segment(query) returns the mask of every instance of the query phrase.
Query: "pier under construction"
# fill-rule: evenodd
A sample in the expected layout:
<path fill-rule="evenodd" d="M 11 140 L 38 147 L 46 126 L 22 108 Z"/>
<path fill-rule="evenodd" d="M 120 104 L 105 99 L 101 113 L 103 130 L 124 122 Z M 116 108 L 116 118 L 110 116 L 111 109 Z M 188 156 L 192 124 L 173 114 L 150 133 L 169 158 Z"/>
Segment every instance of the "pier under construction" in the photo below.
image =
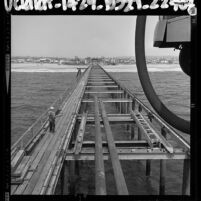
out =
<path fill-rule="evenodd" d="M 76 178 L 79 177 L 81 164 L 87 161 L 94 162 L 94 195 L 108 195 L 107 177 L 105 169 L 105 163 L 109 160 L 114 176 L 114 184 L 117 195 L 130 195 L 125 176 L 122 161 L 145 161 L 145 170 L 144 174 L 149 177 L 152 171 L 152 162 L 156 160 L 160 161 L 159 173 L 158 192 L 161 195 L 166 194 L 166 164 L 167 160 L 183 160 L 183 174 L 181 191 L 180 195 L 190 195 L 190 144 L 176 131 L 170 126 L 159 116 L 145 105 L 132 93 L 123 85 L 107 72 L 98 63 L 93 63 L 82 72 L 80 71 L 77 77 L 77 83 L 69 94 L 66 90 L 52 105 L 58 117 L 56 119 L 56 126 L 55 133 L 49 133 L 48 111 L 42 114 L 37 120 L 11 147 L 11 195 L 33 194 L 36 195 L 54 195 L 59 184 L 59 194 L 66 195 L 76 193 Z M 113 126 L 120 126 L 117 133 Z M 130 138 L 124 136 L 125 131 Z"/>

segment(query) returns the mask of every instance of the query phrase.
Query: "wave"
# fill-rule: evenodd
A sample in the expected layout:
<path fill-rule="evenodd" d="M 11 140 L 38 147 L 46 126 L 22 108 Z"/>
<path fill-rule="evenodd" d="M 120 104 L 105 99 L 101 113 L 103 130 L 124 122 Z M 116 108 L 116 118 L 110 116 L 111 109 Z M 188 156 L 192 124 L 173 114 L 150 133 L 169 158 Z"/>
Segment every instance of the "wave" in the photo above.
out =
<path fill-rule="evenodd" d="M 177 71 L 180 72 L 182 71 L 179 65 L 177 64 L 148 64 L 147 67 L 148 71 L 151 72 L 173 72 Z M 136 65 L 119 65 L 117 66 L 103 66 L 104 69 L 109 72 L 137 72 L 137 68 Z"/>
<path fill-rule="evenodd" d="M 22 63 L 24 64 L 11 64 L 11 72 L 31 72 L 29 73 L 40 72 L 52 73 L 59 72 L 77 72 L 77 68 L 87 68 L 87 66 L 85 65 L 74 66 L 70 65 L 66 65 L 48 64 L 28 64 Z M 151 72 L 159 72 L 176 71 L 180 72 L 182 71 L 179 65 L 177 64 L 148 64 L 148 71 Z M 110 65 L 106 66 L 103 66 L 104 69 L 109 72 L 137 72 L 137 68 L 136 65 Z"/>

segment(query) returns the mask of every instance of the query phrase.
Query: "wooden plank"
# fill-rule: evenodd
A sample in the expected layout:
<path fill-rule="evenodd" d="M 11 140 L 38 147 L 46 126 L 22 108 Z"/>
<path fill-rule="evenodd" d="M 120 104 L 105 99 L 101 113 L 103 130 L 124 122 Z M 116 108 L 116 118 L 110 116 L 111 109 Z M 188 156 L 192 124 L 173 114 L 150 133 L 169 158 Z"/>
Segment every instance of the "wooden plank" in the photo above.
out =
<path fill-rule="evenodd" d="M 37 156 L 40 150 L 43 146 L 46 141 L 46 139 L 50 136 L 46 135 L 45 138 L 42 139 L 42 140 L 35 149 L 31 156 L 30 157 L 30 158 L 25 167 L 24 167 L 25 169 L 29 168 L 32 162 Z M 28 172 L 24 180 L 27 180 L 21 185 L 19 185 L 15 193 L 16 194 L 22 194 L 25 189 L 26 188 L 28 183 L 30 182 L 26 181 L 30 179 L 30 177 L 28 177 L 28 175 L 31 176 L 33 175 L 33 171 L 29 172 Z"/>
<path fill-rule="evenodd" d="M 100 100 L 102 100 L 102 102 L 107 103 L 121 103 L 132 102 L 132 99 L 120 99 L 116 98 L 110 99 L 111 98 L 105 99 L 104 98 Z M 92 103 L 95 101 L 92 99 L 84 99 L 83 98 L 82 103 Z"/>
<path fill-rule="evenodd" d="M 11 195 L 13 195 L 18 186 L 19 185 L 11 185 L 11 192 L 10 190 Z"/>
<path fill-rule="evenodd" d="M 119 195 L 128 195 L 128 191 L 125 180 L 121 166 L 118 156 L 112 133 L 109 123 L 108 119 L 103 102 L 101 101 L 100 101 L 102 117 L 103 119 L 106 133 L 107 141 L 108 141 L 109 151 L 111 158 L 113 168 L 115 179 L 117 190 Z"/>
<path fill-rule="evenodd" d="M 110 81 L 101 81 L 103 82 L 99 81 L 100 82 L 92 81 L 94 82 L 90 81 L 92 82 L 89 81 L 86 83 L 91 84 L 115 84 L 115 82 L 114 81 L 110 82 L 112 81 L 108 82 Z"/>
<path fill-rule="evenodd" d="M 22 173 L 22 172 L 30 158 L 30 156 L 24 156 L 21 162 L 17 168 L 13 173 L 12 176 L 20 177 Z"/>
<path fill-rule="evenodd" d="M 37 142 L 38 144 L 40 139 L 41 141 L 41 139 L 45 134 L 46 133 L 45 130 L 46 132 L 47 122 L 43 128 L 41 128 L 41 129 L 37 135 L 31 140 L 30 141 L 25 147 L 26 154 L 27 152 L 29 154 L 37 144 Z M 48 124 L 49 126 L 49 123 Z"/>
<path fill-rule="evenodd" d="M 53 147 L 55 148 L 51 151 L 50 149 L 51 154 L 41 173 L 41 175 L 35 186 L 34 190 L 33 190 L 32 194 L 40 194 L 41 189 L 44 184 L 44 183 L 48 177 L 48 182 L 51 178 L 50 177 L 53 171 L 55 163 L 57 159 L 57 157 L 55 157 L 55 154 L 58 153 L 58 149 L 56 148 L 55 147 L 57 147 L 61 144 L 57 144 Z M 49 173 L 49 177 L 48 175 Z"/>
<path fill-rule="evenodd" d="M 22 185 L 19 185 L 19 186 L 14 193 L 14 195 L 21 195 L 24 190 L 29 182 L 27 179 L 26 181 L 24 181 Z"/>
<path fill-rule="evenodd" d="M 86 88 L 118 88 L 118 86 L 116 85 L 90 85 L 86 86 Z"/>
<path fill-rule="evenodd" d="M 13 172 L 15 170 L 17 166 L 20 162 L 25 154 L 25 151 L 23 150 L 19 150 L 11 162 L 11 172 Z"/>
<path fill-rule="evenodd" d="M 96 195 L 106 195 L 106 189 L 105 174 L 103 157 L 102 148 L 102 138 L 100 126 L 99 111 L 98 100 L 96 96 L 94 97 L 95 111 L 95 148 L 95 181 Z"/>
<path fill-rule="evenodd" d="M 41 162 L 38 164 L 37 171 L 35 171 L 29 182 L 28 186 L 27 187 L 23 193 L 24 194 L 35 194 L 34 192 L 34 188 L 38 186 L 36 185 L 43 177 L 42 178 L 42 173 L 44 169 L 47 165 L 51 164 L 52 160 L 54 157 L 57 151 L 56 146 L 57 148 L 60 143 L 60 141 L 54 135 L 54 137 L 47 148 L 41 159 Z M 47 173 L 49 168 L 45 169 L 46 173 Z"/>
<path fill-rule="evenodd" d="M 42 158 L 43 154 L 45 153 L 46 149 L 49 145 L 53 136 L 54 135 L 49 135 L 49 137 L 41 149 L 38 153 L 37 157 L 33 160 L 31 166 L 30 165 L 30 170 L 33 171 L 35 170 L 39 163 Z"/>
<path fill-rule="evenodd" d="M 23 179 L 17 178 L 12 178 L 11 181 L 11 185 L 19 185 L 23 183 Z"/>
<path fill-rule="evenodd" d="M 29 153 L 30 153 L 33 148 L 35 144 L 34 142 L 31 142 L 26 149 L 26 152 Z"/>
<path fill-rule="evenodd" d="M 57 158 L 57 156 L 55 156 L 50 168 L 49 169 L 49 170 L 43 184 L 42 185 L 42 189 L 41 187 L 36 190 L 36 187 L 34 190 L 32 194 L 40 194 L 38 193 L 42 194 L 45 194 L 47 188 L 49 184 L 50 179 L 51 181 L 52 174 L 54 170 L 56 164 Z"/>
<path fill-rule="evenodd" d="M 108 117 L 108 119 L 110 122 L 111 123 L 117 122 L 118 123 L 124 123 L 124 122 L 128 123 L 130 123 L 128 122 L 133 123 L 133 119 L 130 117 L 120 117 L 116 116 L 118 117 Z M 92 117 L 88 117 L 87 119 L 87 122 L 95 122 L 95 118 L 91 116 Z M 80 119 L 82 118 L 78 118 L 78 121 L 82 120 Z M 99 118 L 102 123 L 102 120 L 99 116 Z"/>
<path fill-rule="evenodd" d="M 183 153 L 177 153 L 175 154 L 171 157 L 165 153 L 155 154 L 157 153 L 150 153 L 144 152 L 144 153 L 136 151 L 137 152 L 132 152 L 130 149 L 128 152 L 124 153 L 118 150 L 119 160 L 181 160 L 190 158 L 185 154 Z M 80 153 L 76 160 L 85 160 L 83 161 L 91 160 L 95 160 L 95 155 L 94 157 L 95 151 L 94 151 L 90 153 Z M 68 161 L 75 160 L 74 155 L 75 154 L 67 154 L 66 159 Z M 109 154 L 109 153 L 104 153 L 103 158 L 105 160 L 109 160 L 107 159 L 111 158 Z"/>
<path fill-rule="evenodd" d="M 29 169 L 29 165 L 26 164 L 29 164 L 29 160 L 28 159 L 25 165 L 24 163 L 24 166 L 21 172 L 21 176 L 16 179 L 22 182 L 24 179 Z M 30 156 L 29 155 L 29 157 L 30 157 Z"/>
<path fill-rule="evenodd" d="M 80 126 L 78 132 L 77 139 L 76 137 L 75 150 L 74 148 L 75 152 L 75 155 L 79 154 L 81 150 L 82 146 L 82 144 L 84 136 L 85 129 L 87 118 L 87 113 L 83 113 L 81 120 Z"/>
<path fill-rule="evenodd" d="M 130 114 L 126 114 L 112 113 L 108 113 L 107 116 L 110 117 L 120 117 L 125 118 L 123 117 L 127 118 L 132 116 Z M 88 113 L 88 117 L 94 117 L 94 113 Z M 79 118 L 83 115 L 80 114 L 78 114 L 78 118 Z M 101 117 L 102 117 L 101 113 L 100 116 Z"/>
<path fill-rule="evenodd" d="M 33 173 L 34 172 L 29 172 L 23 180 L 23 182 L 20 186 L 19 184 L 15 192 L 12 193 L 16 195 L 21 195 L 24 190 L 26 187 L 28 183 L 28 181 L 32 175 Z"/>
<path fill-rule="evenodd" d="M 11 149 L 11 162 L 17 153 L 17 149 L 19 148 L 15 147 L 14 149 Z"/>
<path fill-rule="evenodd" d="M 29 180 L 33 174 L 33 171 L 29 171 L 24 179 L 25 180 Z"/>
<path fill-rule="evenodd" d="M 121 90 L 117 90 L 111 91 L 113 90 L 109 90 L 107 91 L 85 91 L 85 94 L 95 94 L 93 93 L 98 94 L 114 94 L 112 93 L 116 94 L 119 94 L 124 92 Z"/>
<path fill-rule="evenodd" d="M 87 79 L 101 79 L 99 78 L 104 79 L 109 77 L 107 76 L 99 76 L 101 77 L 97 76 L 98 77 L 94 76 L 96 77 L 90 77 Z"/>
<path fill-rule="evenodd" d="M 88 81 L 112 81 L 111 78 L 88 78 Z"/>
<path fill-rule="evenodd" d="M 62 166 L 61 164 L 63 164 L 64 160 L 62 154 L 57 161 L 57 163 L 56 163 L 54 168 L 53 169 L 52 175 L 53 176 L 49 177 L 49 181 L 47 177 L 46 180 L 44 184 L 40 193 L 40 195 L 45 194 L 45 192 L 46 192 L 50 191 L 48 190 L 51 189 L 51 193 L 54 194 L 54 193 L 56 186 L 59 176 L 59 174 L 61 170 Z"/>

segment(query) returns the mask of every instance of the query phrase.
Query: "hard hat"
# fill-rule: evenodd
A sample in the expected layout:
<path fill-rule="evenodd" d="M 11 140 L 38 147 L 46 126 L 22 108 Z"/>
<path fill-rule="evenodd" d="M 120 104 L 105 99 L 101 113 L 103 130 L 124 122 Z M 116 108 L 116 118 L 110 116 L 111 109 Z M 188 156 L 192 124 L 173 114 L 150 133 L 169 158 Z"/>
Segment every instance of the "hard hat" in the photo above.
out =
<path fill-rule="evenodd" d="M 53 110 L 55 108 L 51 106 L 50 109 Z"/>

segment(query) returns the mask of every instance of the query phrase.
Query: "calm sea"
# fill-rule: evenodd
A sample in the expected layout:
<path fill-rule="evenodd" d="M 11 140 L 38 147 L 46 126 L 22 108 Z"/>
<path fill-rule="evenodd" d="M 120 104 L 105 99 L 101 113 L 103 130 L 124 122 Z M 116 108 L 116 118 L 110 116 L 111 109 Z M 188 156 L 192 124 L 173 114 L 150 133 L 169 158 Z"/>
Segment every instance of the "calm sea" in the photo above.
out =
<path fill-rule="evenodd" d="M 17 65 L 13 65 L 12 70 L 11 103 L 11 143 L 13 144 L 26 130 L 57 98 L 65 90 L 71 86 L 75 82 L 76 74 L 76 68 L 71 66 L 70 70 L 64 66 L 60 66 L 58 72 L 54 66 L 48 65 L 37 66 L 37 71 L 34 65 L 30 65 L 26 68 L 25 64 Z M 190 80 L 177 66 L 171 65 L 156 66 L 151 65 L 150 68 L 150 76 L 157 93 L 161 99 L 169 108 L 180 116 L 186 119 L 190 120 Z M 130 194 L 140 195 L 141 194 L 158 194 L 159 168 L 159 161 L 152 162 L 152 171 L 150 179 L 145 177 L 145 165 L 144 161 L 131 161 L 133 162 L 124 161 L 122 164 L 127 183 L 128 189 Z M 112 73 L 118 80 L 122 82 L 140 98 L 144 102 L 149 105 L 143 93 L 135 67 L 131 66 L 108 66 L 104 68 Z M 166 194 L 181 194 L 182 170 L 182 161 L 168 161 L 167 163 Z M 85 193 L 92 194 L 94 193 L 94 177 L 90 176 L 94 174 L 94 164 L 87 162 L 83 164 L 83 172 L 86 168 L 89 173 L 87 176 L 85 171 L 81 174 L 86 175 L 80 178 L 79 184 L 87 184 L 83 190 Z M 105 164 L 107 175 L 108 194 L 115 194 L 116 190 L 113 184 L 114 180 L 111 168 L 107 161 Z"/>

